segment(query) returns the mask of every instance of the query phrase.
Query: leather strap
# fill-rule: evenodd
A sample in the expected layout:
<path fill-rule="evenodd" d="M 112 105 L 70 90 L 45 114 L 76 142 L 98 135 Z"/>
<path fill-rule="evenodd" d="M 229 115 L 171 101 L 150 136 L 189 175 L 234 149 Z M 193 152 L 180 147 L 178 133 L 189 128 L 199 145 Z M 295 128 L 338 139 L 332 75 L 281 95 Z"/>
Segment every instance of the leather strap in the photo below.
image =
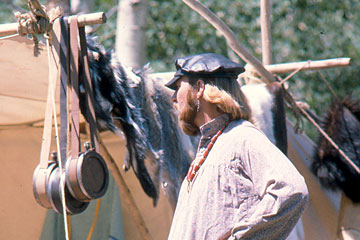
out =
<path fill-rule="evenodd" d="M 44 119 L 44 125 L 42 141 L 40 159 L 39 169 L 34 177 L 33 185 L 35 197 L 38 202 L 43 206 L 47 208 L 52 208 L 49 200 L 47 197 L 47 190 L 48 178 L 51 171 L 48 169 L 49 161 L 49 157 L 51 141 L 52 126 L 53 116 L 53 108 L 54 92 L 55 92 L 58 73 L 57 69 L 59 56 L 58 58 L 59 42 L 58 40 L 61 35 L 61 30 L 59 21 L 55 21 L 53 27 L 51 34 L 52 41 L 50 44 L 48 39 L 48 52 L 49 72 L 48 93 L 47 98 L 46 109 Z"/>
<path fill-rule="evenodd" d="M 80 79 L 82 80 L 86 90 L 87 96 L 87 119 L 89 120 L 90 130 L 90 135 L 92 146 L 95 150 L 97 152 L 99 152 L 99 148 L 96 123 L 96 118 L 94 108 L 94 100 L 93 89 L 90 74 L 88 60 L 87 50 L 87 46 L 85 32 L 85 27 L 79 27 L 79 32 L 81 51 L 81 59 L 83 66 L 85 75 L 83 73 L 84 79 Z"/>
<path fill-rule="evenodd" d="M 60 148 L 62 168 L 64 169 L 65 167 L 67 156 L 68 127 L 67 100 L 67 95 L 68 73 L 68 60 L 67 56 L 68 48 L 68 42 L 69 38 L 68 33 L 68 23 L 67 18 L 61 17 L 60 20 L 61 29 L 60 50 Z"/>
<path fill-rule="evenodd" d="M 50 150 L 51 139 L 52 123 L 52 103 L 51 99 L 55 96 L 53 94 L 55 90 L 53 85 L 56 85 L 53 83 L 49 81 L 53 81 L 52 77 L 53 73 L 49 73 L 49 78 L 48 91 L 46 107 L 43 133 L 41 149 L 40 158 L 40 168 L 43 169 L 47 169 Z M 49 72 L 51 67 L 52 66 L 49 66 Z"/>
<path fill-rule="evenodd" d="M 47 100 L 46 107 L 44 122 L 44 128 L 43 133 L 41 150 L 40 157 L 40 169 L 47 169 L 49 157 L 51 141 L 52 125 L 53 112 L 52 103 L 52 99 L 54 98 L 54 94 L 56 87 L 57 78 L 58 74 L 57 75 L 58 57 L 58 51 L 60 47 L 58 39 L 60 39 L 61 33 L 60 21 L 55 21 L 53 27 L 53 31 L 51 32 L 52 46 L 50 49 L 49 66 L 49 79 Z"/>
<path fill-rule="evenodd" d="M 78 21 L 77 16 L 71 16 L 69 22 L 70 20 L 70 40 L 71 52 L 70 61 L 71 91 L 72 89 L 71 96 L 71 122 L 72 126 L 71 131 L 71 151 L 72 159 L 77 159 L 79 155 L 80 147 L 79 123 L 79 83 L 78 76 L 79 64 L 78 59 L 79 61 L 78 28 Z"/>

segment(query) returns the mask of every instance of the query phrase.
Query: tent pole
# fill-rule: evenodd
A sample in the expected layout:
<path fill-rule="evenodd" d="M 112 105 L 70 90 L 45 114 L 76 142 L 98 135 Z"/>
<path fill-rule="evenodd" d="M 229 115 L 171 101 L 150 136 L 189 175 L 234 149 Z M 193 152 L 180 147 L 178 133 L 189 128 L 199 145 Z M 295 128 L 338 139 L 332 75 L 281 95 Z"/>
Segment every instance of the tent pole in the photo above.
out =
<path fill-rule="evenodd" d="M 262 62 L 265 66 L 266 65 L 272 64 L 272 48 L 271 27 L 271 0 L 261 0 L 260 11 L 261 32 L 262 46 Z"/>
<path fill-rule="evenodd" d="M 349 66 L 351 63 L 351 58 L 332 58 L 334 59 L 314 60 L 305 61 L 297 62 L 285 63 L 266 65 L 265 68 L 269 71 L 273 73 L 279 74 L 284 73 L 291 72 L 296 70 L 304 65 L 306 65 L 301 69 L 304 70 L 317 70 L 331 68 L 338 67 L 342 67 Z"/>
<path fill-rule="evenodd" d="M 96 13 L 84 14 L 78 16 L 78 22 L 80 27 L 87 26 L 85 25 L 90 25 L 101 24 L 106 22 L 106 16 L 104 12 L 100 12 Z M 9 35 L 18 34 L 20 25 L 17 23 L 9 23 L 7 24 L 1 24 L 0 27 L 0 37 L 9 36 Z M 23 34 L 25 30 L 26 32 L 28 34 L 35 33 L 30 30 L 32 29 L 27 29 L 21 28 L 21 31 Z"/>

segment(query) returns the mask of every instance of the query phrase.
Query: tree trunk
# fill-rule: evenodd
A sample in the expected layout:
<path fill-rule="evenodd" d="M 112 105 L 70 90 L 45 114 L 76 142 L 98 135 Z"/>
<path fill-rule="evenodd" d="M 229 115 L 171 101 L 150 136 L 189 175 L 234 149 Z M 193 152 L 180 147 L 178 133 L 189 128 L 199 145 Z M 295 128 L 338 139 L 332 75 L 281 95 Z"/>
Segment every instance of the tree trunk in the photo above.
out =
<path fill-rule="evenodd" d="M 140 68 L 145 64 L 146 50 L 145 31 L 147 11 L 147 0 L 120 0 L 118 8 L 117 28 L 116 41 L 116 53 L 120 61 L 125 65 L 131 67 L 135 69 Z"/>
<path fill-rule="evenodd" d="M 94 10 L 95 6 L 95 0 L 71 0 L 70 5 L 71 13 L 74 14 L 85 14 L 90 13 Z"/>

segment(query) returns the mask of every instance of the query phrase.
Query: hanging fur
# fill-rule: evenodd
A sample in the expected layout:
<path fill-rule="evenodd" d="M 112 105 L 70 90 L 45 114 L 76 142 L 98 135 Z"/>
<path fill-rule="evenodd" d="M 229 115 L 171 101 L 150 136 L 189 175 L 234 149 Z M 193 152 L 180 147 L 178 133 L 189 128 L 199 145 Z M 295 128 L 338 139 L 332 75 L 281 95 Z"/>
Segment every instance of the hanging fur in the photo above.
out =
<path fill-rule="evenodd" d="M 275 82 L 270 84 L 248 84 L 244 85 L 241 89 L 247 98 L 249 106 L 251 110 L 252 114 L 252 118 L 255 125 L 264 132 L 264 133 L 270 140 L 274 144 L 286 155 L 287 153 L 287 140 L 286 119 L 284 105 L 283 95 L 282 91 L 282 87 L 279 83 Z"/>
<path fill-rule="evenodd" d="M 98 129 L 108 129 L 120 135 L 124 134 L 126 139 L 127 154 L 124 165 L 126 170 L 132 167 L 145 193 L 152 198 L 155 207 L 159 196 L 159 187 L 163 186 L 170 203 L 175 208 L 180 185 L 185 175 L 191 160 L 191 154 L 194 150 L 190 145 L 185 143 L 189 141 L 178 127 L 177 116 L 173 109 L 170 97 L 162 83 L 149 78 L 147 69 L 140 72 L 135 72 L 121 65 L 115 56 L 93 42 L 88 41 L 90 73 L 94 91 L 95 107 Z M 80 107 L 82 112 L 87 111 L 81 102 L 85 102 L 85 93 L 83 89 L 80 98 Z"/>
<path fill-rule="evenodd" d="M 146 68 L 139 72 L 135 72 L 121 65 L 115 56 L 96 43 L 88 40 L 89 58 L 89 64 L 94 92 L 95 104 L 95 112 L 99 129 L 108 129 L 120 135 L 124 134 L 126 139 L 127 155 L 125 162 L 125 169 L 132 167 L 145 193 L 154 200 L 155 206 L 159 195 L 159 187 L 162 186 L 173 209 L 175 209 L 179 190 L 195 151 L 198 139 L 186 136 L 181 130 L 178 124 L 178 118 L 171 101 L 171 92 L 164 85 L 163 81 L 150 78 Z M 287 148 L 285 117 L 282 95 L 282 88 L 278 83 L 266 84 L 247 85 L 242 88 L 248 100 L 253 116 L 254 122 L 268 137 L 276 145 L 286 154 Z M 81 112 L 85 113 L 85 91 L 82 86 L 80 101 Z"/>
<path fill-rule="evenodd" d="M 357 188 L 360 184 L 360 176 L 351 165 L 347 163 L 345 159 L 341 157 L 337 150 L 320 134 L 314 153 L 314 161 L 312 164 L 311 168 L 313 172 L 319 179 L 323 186 L 333 190 L 341 189 L 347 197 L 356 203 L 360 202 L 360 193 Z M 331 107 L 327 112 L 323 121 L 322 126 L 324 130 L 329 136 L 352 161 L 356 166 L 360 167 L 360 103 L 359 99 L 355 100 L 351 99 L 350 95 L 340 102 L 334 102 Z"/>

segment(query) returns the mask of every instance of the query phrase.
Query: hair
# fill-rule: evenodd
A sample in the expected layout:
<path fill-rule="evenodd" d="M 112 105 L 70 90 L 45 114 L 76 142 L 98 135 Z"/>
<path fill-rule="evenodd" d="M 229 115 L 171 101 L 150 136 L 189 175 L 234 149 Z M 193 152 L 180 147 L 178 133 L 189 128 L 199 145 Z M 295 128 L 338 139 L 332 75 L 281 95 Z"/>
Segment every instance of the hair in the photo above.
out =
<path fill-rule="evenodd" d="M 209 78 L 205 78 L 189 77 L 189 82 L 192 86 L 196 85 L 197 80 L 202 80 L 205 84 L 205 88 L 203 96 L 206 101 L 216 105 L 219 111 L 225 113 L 229 115 L 231 120 L 243 119 L 246 120 L 251 121 L 251 111 L 248 104 L 247 100 L 240 88 L 240 86 L 236 79 L 224 78 L 219 77 Z"/>

